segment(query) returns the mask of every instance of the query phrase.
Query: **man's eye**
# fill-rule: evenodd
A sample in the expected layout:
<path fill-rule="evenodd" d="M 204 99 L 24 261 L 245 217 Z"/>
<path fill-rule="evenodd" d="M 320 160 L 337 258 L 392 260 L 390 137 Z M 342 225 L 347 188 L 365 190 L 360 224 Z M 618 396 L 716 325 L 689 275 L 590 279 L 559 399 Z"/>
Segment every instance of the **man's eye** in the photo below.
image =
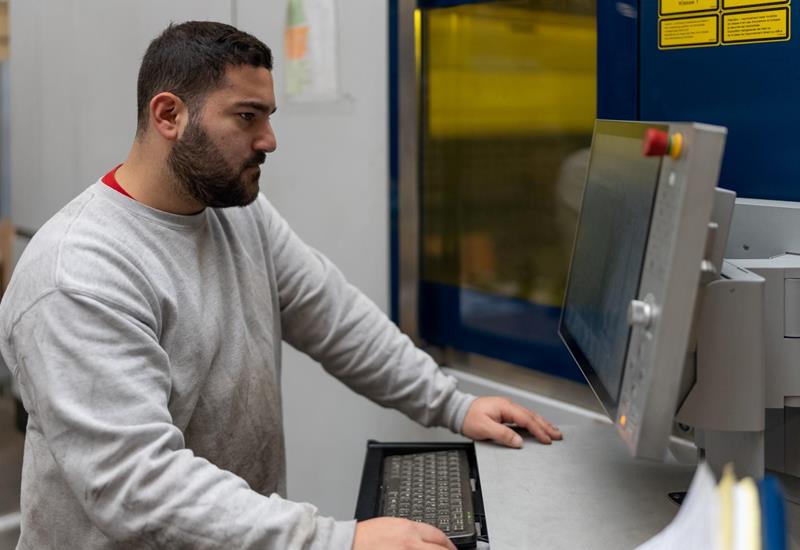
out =
<path fill-rule="evenodd" d="M 245 113 L 239 113 L 239 116 L 244 120 L 248 122 L 252 121 L 256 118 L 254 113 L 247 112 Z"/>

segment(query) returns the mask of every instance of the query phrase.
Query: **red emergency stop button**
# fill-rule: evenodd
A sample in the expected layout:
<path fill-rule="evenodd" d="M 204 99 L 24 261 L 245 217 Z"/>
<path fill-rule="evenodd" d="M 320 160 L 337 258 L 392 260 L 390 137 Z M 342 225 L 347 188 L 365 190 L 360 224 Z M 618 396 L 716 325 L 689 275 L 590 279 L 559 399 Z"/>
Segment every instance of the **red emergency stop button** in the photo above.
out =
<path fill-rule="evenodd" d="M 645 133 L 643 143 L 643 154 L 646 156 L 663 156 L 668 153 L 669 145 L 669 137 L 668 132 L 653 128 L 648 128 Z"/>
<path fill-rule="evenodd" d="M 646 130 L 643 141 L 643 154 L 646 156 L 664 156 L 668 154 L 674 159 L 679 159 L 683 148 L 683 137 L 681 133 L 677 132 L 671 135 L 665 131 L 654 128 L 650 128 Z"/>

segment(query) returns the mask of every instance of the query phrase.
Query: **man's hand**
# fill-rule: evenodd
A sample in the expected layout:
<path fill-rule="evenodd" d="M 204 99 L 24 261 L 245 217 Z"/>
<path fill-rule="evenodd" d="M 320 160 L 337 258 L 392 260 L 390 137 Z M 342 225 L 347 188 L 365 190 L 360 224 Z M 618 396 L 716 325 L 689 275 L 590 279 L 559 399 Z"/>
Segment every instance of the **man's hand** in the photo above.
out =
<path fill-rule="evenodd" d="M 562 440 L 562 435 L 558 428 L 539 415 L 528 409 L 516 404 L 509 399 L 498 397 L 480 397 L 473 402 L 467 412 L 462 429 L 464 435 L 474 440 L 491 440 L 510 447 L 518 448 L 522 446 L 522 437 L 504 423 L 513 423 L 527 430 L 540 442 L 544 444 L 550 444 L 552 440 Z"/>
<path fill-rule="evenodd" d="M 455 546 L 442 531 L 430 525 L 398 518 L 380 517 L 357 523 L 352 550 L 390 550 L 394 549 L 401 550 L 456 550 Z"/>

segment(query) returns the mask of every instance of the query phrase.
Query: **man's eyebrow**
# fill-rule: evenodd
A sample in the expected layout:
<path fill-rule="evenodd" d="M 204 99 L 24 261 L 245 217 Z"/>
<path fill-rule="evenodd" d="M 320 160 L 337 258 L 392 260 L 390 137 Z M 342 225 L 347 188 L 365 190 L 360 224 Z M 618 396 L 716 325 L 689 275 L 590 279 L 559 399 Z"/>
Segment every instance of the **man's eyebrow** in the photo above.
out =
<path fill-rule="evenodd" d="M 235 104 L 235 107 L 245 107 L 254 109 L 270 115 L 275 113 L 277 111 L 277 107 L 264 103 L 257 101 L 240 101 Z"/>

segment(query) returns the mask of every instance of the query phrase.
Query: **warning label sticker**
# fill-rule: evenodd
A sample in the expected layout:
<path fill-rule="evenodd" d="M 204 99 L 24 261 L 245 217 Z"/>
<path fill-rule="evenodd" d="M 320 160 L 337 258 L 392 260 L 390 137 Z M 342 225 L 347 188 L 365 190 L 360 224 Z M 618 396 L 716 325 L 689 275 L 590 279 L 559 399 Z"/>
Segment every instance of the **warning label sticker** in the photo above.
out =
<path fill-rule="evenodd" d="M 700 16 L 681 18 L 662 19 L 659 23 L 659 48 L 665 48 L 718 45 L 719 40 L 719 30 L 718 15 L 714 14 L 709 16 Z"/>
<path fill-rule="evenodd" d="M 789 7 L 784 8 L 723 14 L 722 23 L 722 40 L 724 44 L 786 40 L 790 38 L 789 19 Z"/>
<path fill-rule="evenodd" d="M 706 11 L 717 11 L 719 8 L 719 0 L 662 0 L 660 4 L 660 15 L 672 15 L 692 13 Z"/>
<path fill-rule="evenodd" d="M 791 39 L 791 0 L 659 0 L 658 35 L 658 49 L 709 47 L 769 42 L 787 41 Z"/>
<path fill-rule="evenodd" d="M 779 4 L 788 4 L 790 0 L 723 0 L 723 9 L 747 8 L 752 7 L 773 6 Z"/>

